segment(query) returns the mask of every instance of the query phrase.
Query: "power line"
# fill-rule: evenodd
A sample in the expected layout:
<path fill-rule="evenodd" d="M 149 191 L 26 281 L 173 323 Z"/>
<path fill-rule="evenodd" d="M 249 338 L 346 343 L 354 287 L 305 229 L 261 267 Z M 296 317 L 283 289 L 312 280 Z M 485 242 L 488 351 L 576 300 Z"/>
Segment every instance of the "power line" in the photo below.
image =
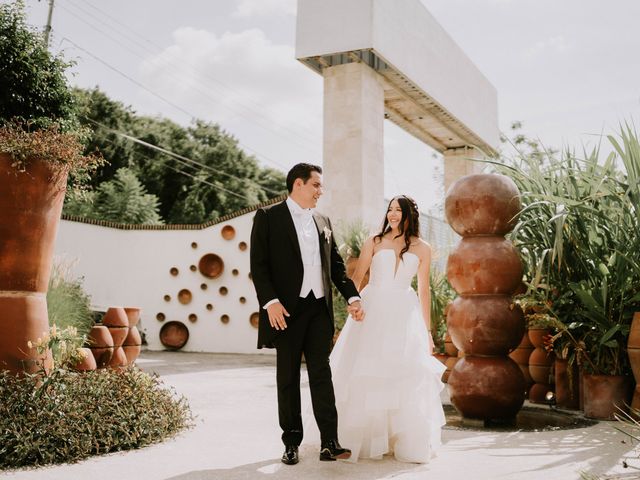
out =
<path fill-rule="evenodd" d="M 142 89 L 176 109 L 189 116 L 193 119 L 197 118 L 195 115 L 168 99 L 150 89 L 143 84 L 108 63 L 89 51 L 80 46 L 68 37 L 63 37 L 61 42 L 66 41 L 93 58 L 97 61 L 113 71 L 117 73 L 133 83 Z M 238 142 L 242 148 L 251 151 L 254 155 L 280 167 L 286 170 L 288 168 L 267 156 L 258 152 L 254 149 L 239 141 Z"/>
<path fill-rule="evenodd" d="M 206 169 L 218 174 L 223 175 L 241 182 L 248 182 L 257 186 L 263 190 L 276 195 L 280 195 L 281 193 L 267 188 L 250 179 L 242 178 L 233 175 L 205 164 L 176 153 L 162 147 L 150 143 L 120 131 L 114 129 L 106 125 L 85 116 L 83 118 L 100 127 L 118 135 L 132 142 L 160 152 L 171 157 L 180 163 L 186 164 L 189 166 L 195 166 Z M 237 196 L 234 192 L 229 192 Z"/>
<path fill-rule="evenodd" d="M 232 112 L 261 127 L 285 138 L 289 141 L 296 143 L 302 147 L 307 148 L 316 140 L 311 136 L 307 136 L 295 131 L 284 125 L 279 126 L 292 133 L 293 137 L 284 136 L 281 132 L 273 129 L 273 125 L 277 123 L 259 111 L 252 108 L 235 99 L 232 100 L 243 108 L 249 110 L 250 116 L 230 105 L 221 103 L 202 88 L 194 87 L 200 94 L 207 97 L 215 104 Z M 240 93 L 229 87 L 211 76 L 203 74 L 192 68 L 191 64 L 178 60 L 181 64 L 186 66 L 190 69 L 192 73 L 190 77 L 181 69 L 181 73 L 188 78 L 203 87 L 208 89 L 212 88 L 210 84 L 205 84 L 193 76 L 193 74 L 201 76 L 220 85 L 224 88 L 240 95 Z M 128 51 L 142 60 L 147 59 L 143 56 L 133 51 L 126 45 L 103 30 L 90 23 L 85 19 L 63 6 L 60 6 L 67 12 L 90 26 L 94 29 L 120 45 Z M 103 26 L 113 30 L 115 30 L 103 21 L 73 2 L 69 2 L 72 6 L 98 22 Z M 145 51 L 155 55 L 157 52 L 141 44 L 126 33 L 116 32 L 120 35 L 128 37 L 132 43 L 136 44 Z M 177 80 L 183 81 L 172 69 L 166 73 Z M 157 49 L 162 50 L 162 48 L 147 40 L 147 43 L 154 45 Z M 164 66 L 171 66 L 170 62 L 164 62 Z M 98 11 L 102 11 L 90 4 L 87 4 Z M 297 140 L 309 142 L 306 144 L 302 144 Z M 226 93 L 219 90 L 222 95 Z M 260 120 L 263 119 L 266 123 Z"/>

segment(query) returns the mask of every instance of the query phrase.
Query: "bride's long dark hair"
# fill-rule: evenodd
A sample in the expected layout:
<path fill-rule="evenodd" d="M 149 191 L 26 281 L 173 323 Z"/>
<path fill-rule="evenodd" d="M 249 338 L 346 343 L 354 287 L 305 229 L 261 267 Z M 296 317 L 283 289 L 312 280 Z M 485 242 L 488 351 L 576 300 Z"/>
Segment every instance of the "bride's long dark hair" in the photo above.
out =
<path fill-rule="evenodd" d="M 374 241 L 376 240 L 381 241 L 382 237 L 391 230 L 388 220 L 387 215 L 391 207 L 391 203 L 396 199 L 401 209 L 402 215 L 400 223 L 398 227 L 399 233 L 394 239 L 404 235 L 405 246 L 400 252 L 400 258 L 402 259 L 404 253 L 408 252 L 411 242 L 411 237 L 420 237 L 419 218 L 419 212 L 417 204 L 413 199 L 405 195 L 400 195 L 391 199 L 384 217 L 383 225 L 381 231 L 374 237 Z"/>

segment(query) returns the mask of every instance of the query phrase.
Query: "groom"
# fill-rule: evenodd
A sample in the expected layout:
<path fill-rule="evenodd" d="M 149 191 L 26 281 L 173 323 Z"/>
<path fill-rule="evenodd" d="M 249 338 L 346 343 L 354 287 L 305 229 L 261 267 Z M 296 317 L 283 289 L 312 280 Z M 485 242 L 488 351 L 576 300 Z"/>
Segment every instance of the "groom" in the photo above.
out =
<path fill-rule="evenodd" d="M 364 315 L 356 287 L 346 275 L 344 263 L 337 250 L 329 219 L 313 210 L 322 194 L 322 169 L 318 166 L 302 163 L 294 166 L 288 173 L 286 182 L 289 195 L 287 200 L 256 212 L 251 235 L 251 272 L 260 307 L 258 348 L 277 348 L 277 382 L 279 419 L 285 451 L 281 462 L 290 465 L 298 463 L 298 449 L 303 437 L 300 395 L 300 365 L 303 352 L 306 361 L 314 415 L 321 434 L 320 460 L 328 461 L 350 458 L 350 450 L 340 447 L 337 436 L 337 415 L 329 359 L 334 330 L 331 281 L 349 302 L 349 313 L 360 320 Z"/>

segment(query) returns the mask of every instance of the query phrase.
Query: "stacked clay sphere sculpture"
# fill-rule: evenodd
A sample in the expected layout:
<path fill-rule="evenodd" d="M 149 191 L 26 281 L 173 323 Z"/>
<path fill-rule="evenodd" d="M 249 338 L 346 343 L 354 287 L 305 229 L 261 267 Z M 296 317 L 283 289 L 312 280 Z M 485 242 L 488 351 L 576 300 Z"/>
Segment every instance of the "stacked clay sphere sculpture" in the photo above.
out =
<path fill-rule="evenodd" d="M 513 229 L 516 217 L 521 208 L 518 189 L 512 180 L 505 176 L 493 174 L 478 174 L 462 177 L 452 185 L 446 195 L 445 210 L 449 225 L 463 238 L 449 256 L 447 266 L 447 278 L 459 295 L 449 307 L 447 319 L 447 328 L 454 344 L 464 355 L 453 368 L 448 380 L 452 403 L 465 419 L 482 420 L 486 423 L 513 421 L 524 401 L 526 386 L 521 369 L 508 355 L 522 340 L 525 328 L 524 316 L 519 307 L 512 302 L 512 295 L 522 283 L 522 265 L 517 249 L 503 236 Z"/>

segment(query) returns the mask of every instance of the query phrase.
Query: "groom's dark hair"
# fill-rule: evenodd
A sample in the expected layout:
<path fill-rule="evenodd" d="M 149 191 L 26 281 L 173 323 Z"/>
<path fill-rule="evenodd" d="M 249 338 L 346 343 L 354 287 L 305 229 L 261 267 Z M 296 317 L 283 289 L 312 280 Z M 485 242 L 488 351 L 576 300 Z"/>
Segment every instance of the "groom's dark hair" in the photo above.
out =
<path fill-rule="evenodd" d="M 291 168 L 287 175 L 286 182 L 287 188 L 289 193 L 293 192 L 292 191 L 295 180 L 299 178 L 302 179 L 305 184 L 309 179 L 314 171 L 322 175 L 322 168 L 316 165 L 305 163 L 298 163 Z"/>

